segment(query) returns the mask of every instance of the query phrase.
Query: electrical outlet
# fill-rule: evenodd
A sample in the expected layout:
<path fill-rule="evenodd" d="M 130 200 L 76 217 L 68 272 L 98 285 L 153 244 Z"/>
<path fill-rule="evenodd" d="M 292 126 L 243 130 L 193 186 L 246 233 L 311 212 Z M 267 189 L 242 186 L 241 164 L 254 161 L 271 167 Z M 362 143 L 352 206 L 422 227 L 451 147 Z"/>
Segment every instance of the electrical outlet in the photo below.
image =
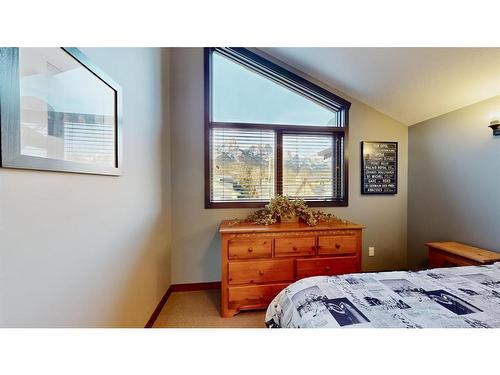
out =
<path fill-rule="evenodd" d="M 367 254 L 371 257 L 375 256 L 375 247 L 369 247 L 369 254 Z"/>

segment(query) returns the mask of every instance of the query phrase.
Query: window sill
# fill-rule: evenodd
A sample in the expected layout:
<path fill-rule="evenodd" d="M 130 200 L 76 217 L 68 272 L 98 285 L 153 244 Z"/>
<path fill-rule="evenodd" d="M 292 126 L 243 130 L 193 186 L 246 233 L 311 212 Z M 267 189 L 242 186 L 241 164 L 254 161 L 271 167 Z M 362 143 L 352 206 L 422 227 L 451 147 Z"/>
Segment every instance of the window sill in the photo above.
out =
<path fill-rule="evenodd" d="M 208 209 L 218 208 L 222 209 L 227 208 L 262 208 L 270 202 L 205 202 L 205 208 Z M 308 207 L 348 207 L 348 201 L 309 201 L 305 200 Z"/>

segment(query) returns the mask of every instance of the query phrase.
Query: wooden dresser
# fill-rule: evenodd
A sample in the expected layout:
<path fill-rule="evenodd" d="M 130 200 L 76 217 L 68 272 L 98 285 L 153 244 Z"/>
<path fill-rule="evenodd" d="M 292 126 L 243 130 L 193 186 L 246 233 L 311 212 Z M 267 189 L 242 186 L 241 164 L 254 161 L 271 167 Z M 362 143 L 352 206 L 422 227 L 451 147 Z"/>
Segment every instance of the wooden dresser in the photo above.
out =
<path fill-rule="evenodd" d="M 311 227 L 304 223 L 261 225 L 242 223 L 235 224 L 227 220 L 222 222 L 220 227 L 222 264 L 221 295 L 221 316 L 230 318 L 241 310 L 260 309 L 266 308 L 273 298 L 283 289 L 291 283 L 302 278 L 320 275 L 331 275 L 361 272 L 362 238 L 363 226 L 352 223 L 330 222 Z"/>
<path fill-rule="evenodd" d="M 458 266 L 466 266 L 473 265 L 490 264 L 500 260 L 500 253 L 498 253 L 483 249 L 455 242 L 434 242 L 430 243 L 425 243 L 429 251 L 429 257 L 428 268 L 438 268 Z"/>

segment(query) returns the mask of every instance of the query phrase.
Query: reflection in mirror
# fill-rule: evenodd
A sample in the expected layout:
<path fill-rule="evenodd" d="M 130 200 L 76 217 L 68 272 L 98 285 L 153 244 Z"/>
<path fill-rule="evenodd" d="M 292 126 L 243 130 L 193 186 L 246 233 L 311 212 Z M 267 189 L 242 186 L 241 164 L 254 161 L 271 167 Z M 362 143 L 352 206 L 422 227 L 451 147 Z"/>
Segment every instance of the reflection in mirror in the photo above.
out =
<path fill-rule="evenodd" d="M 19 48 L 20 88 L 21 154 L 31 156 L 114 167 L 116 163 L 115 146 L 115 126 L 116 120 L 115 91 L 98 78 L 62 49 L 58 48 Z"/>

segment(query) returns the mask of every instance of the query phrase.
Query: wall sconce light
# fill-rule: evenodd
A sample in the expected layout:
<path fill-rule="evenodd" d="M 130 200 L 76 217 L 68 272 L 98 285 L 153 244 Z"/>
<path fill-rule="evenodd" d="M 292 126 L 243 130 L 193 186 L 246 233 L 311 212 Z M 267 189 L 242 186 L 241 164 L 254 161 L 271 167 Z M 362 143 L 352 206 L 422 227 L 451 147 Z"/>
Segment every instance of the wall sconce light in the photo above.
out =
<path fill-rule="evenodd" d="M 494 119 L 490 121 L 490 125 L 489 126 L 493 131 L 493 135 L 495 136 L 499 136 L 500 134 L 500 120 L 496 119 Z"/>

